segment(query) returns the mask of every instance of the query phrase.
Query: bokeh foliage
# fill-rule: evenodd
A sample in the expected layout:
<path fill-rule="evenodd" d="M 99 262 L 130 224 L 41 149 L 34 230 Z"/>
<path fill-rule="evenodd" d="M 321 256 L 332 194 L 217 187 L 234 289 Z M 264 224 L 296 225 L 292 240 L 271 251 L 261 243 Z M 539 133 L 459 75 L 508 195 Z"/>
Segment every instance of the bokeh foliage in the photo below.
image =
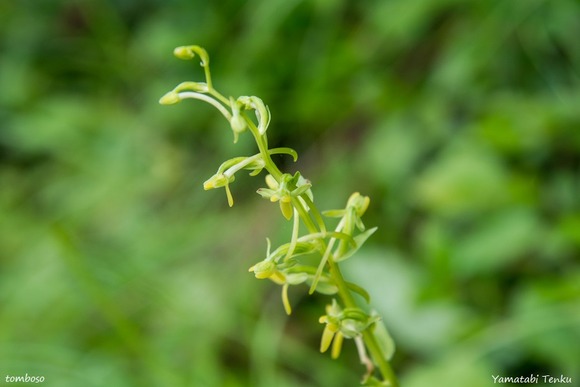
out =
<path fill-rule="evenodd" d="M 355 189 L 373 198 L 364 223 L 380 227 L 363 251 L 347 264 L 347 276 L 367 287 L 398 344 L 394 364 L 405 386 L 488 386 L 492 375 L 563 374 L 580 381 L 580 92 L 580 5 L 574 0 L 484 1 L 419 1 L 261 0 L 208 2 L 198 1 L 24 1 L 0 2 L 0 384 L 7 375 L 44 375 L 49 386 L 273 386 L 356 386 L 361 369 L 351 348 L 336 362 L 317 352 L 324 299 L 292 293 L 296 313 L 286 319 L 275 286 L 254 280 L 246 269 L 265 252 L 265 237 L 284 238 L 290 225 L 278 220 L 277 210 L 254 194 L 257 182 L 240 178 L 233 186 L 237 206 L 227 212 L 225 197 L 200 187 L 224 159 L 253 152 L 252 143 L 243 139 L 234 146 L 226 122 L 209 107 L 194 102 L 161 108 L 156 100 L 181 80 L 202 80 L 201 70 L 171 57 L 173 46 L 199 43 L 211 53 L 214 82 L 226 95 L 254 94 L 264 99 L 274 116 L 269 131 L 274 146 L 291 146 L 300 152 L 298 165 L 287 165 L 289 172 L 299 169 L 313 182 L 316 201 L 322 209 L 341 207 Z"/>

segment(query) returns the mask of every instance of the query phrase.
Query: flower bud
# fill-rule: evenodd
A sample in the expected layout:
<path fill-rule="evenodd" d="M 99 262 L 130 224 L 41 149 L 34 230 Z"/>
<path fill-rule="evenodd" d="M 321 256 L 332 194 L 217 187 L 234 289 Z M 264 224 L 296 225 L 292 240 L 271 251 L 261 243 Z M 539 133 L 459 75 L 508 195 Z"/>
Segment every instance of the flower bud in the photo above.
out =
<path fill-rule="evenodd" d="M 232 130 L 236 133 L 241 133 L 245 131 L 247 127 L 247 124 L 243 117 L 239 114 L 233 114 L 231 121 L 230 119 L 230 123 Z"/>
<path fill-rule="evenodd" d="M 174 56 L 175 56 L 180 59 L 187 60 L 194 58 L 195 54 L 194 53 L 189 46 L 181 46 L 176 48 L 175 48 L 173 52 Z"/>
<path fill-rule="evenodd" d="M 205 49 L 195 45 L 189 46 L 182 46 L 175 48 L 173 52 L 176 57 L 180 59 L 187 60 L 193 59 L 196 53 L 200 56 L 201 61 L 201 65 L 205 67 L 209 64 L 209 57 Z"/>
<path fill-rule="evenodd" d="M 370 203 L 370 198 L 367 196 L 363 196 L 356 192 L 349 197 L 347 204 L 347 207 L 351 207 L 355 209 L 357 216 L 361 217 L 366 211 Z"/>
<path fill-rule="evenodd" d="M 206 83 L 204 82 L 197 82 L 187 81 L 181 83 L 175 87 L 174 91 L 176 92 L 187 91 L 191 91 L 203 93 L 207 93 L 208 91 L 208 87 Z"/>
<path fill-rule="evenodd" d="M 228 179 L 224 174 L 216 174 L 209 179 L 205 181 L 203 185 L 204 189 L 204 190 L 208 190 L 225 186 L 234 180 L 234 179 L 233 175 L 232 177 Z"/>
<path fill-rule="evenodd" d="M 174 91 L 170 91 L 160 98 L 159 103 L 163 105 L 169 105 L 179 103 L 181 100 L 178 93 Z"/>
<path fill-rule="evenodd" d="M 249 271 L 253 271 L 257 279 L 265 279 L 269 278 L 274 274 L 276 270 L 276 266 L 274 262 L 270 261 L 261 261 L 255 265 L 250 268 Z"/>

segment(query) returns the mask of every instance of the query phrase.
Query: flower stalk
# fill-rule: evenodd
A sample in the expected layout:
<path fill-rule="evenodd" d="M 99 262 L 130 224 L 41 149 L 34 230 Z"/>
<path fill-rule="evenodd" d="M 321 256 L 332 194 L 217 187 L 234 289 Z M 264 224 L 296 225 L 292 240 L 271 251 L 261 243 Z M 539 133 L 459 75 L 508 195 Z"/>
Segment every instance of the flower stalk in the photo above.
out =
<path fill-rule="evenodd" d="M 289 243 L 284 244 L 273 251 L 268 239 L 266 257 L 248 269 L 259 279 L 269 279 L 282 287 L 282 302 L 287 315 L 292 311 L 288 294 L 290 287 L 305 284 L 310 287 L 310 294 L 316 292 L 334 297 L 319 322 L 324 325 L 320 347 L 322 353 L 331 348 L 331 358 L 339 358 L 344 339 L 351 339 L 355 342 L 361 363 L 365 366 L 366 372 L 362 380 L 362 385 L 373 386 L 399 386 L 389 362 L 394 352 L 394 344 L 380 317 L 367 305 L 360 307 L 353 294 L 358 294 L 369 303 L 370 297 L 362 287 L 346 281 L 338 264 L 352 256 L 372 234 L 377 228 L 366 229 L 361 219 L 368 207 L 370 199 L 356 192 L 350 196 L 344 209 L 320 212 L 315 204 L 311 188 L 312 184 L 298 172 L 293 175 L 281 171 L 271 158 L 272 154 L 288 154 L 296 161 L 297 153 L 289 148 L 268 149 L 267 131 L 271 117 L 269 109 L 260 98 L 254 96 L 226 97 L 214 89 L 209 66 L 209 56 L 203 48 L 194 45 L 178 47 L 174 50 L 175 57 L 187 60 L 199 57 L 205 74 L 205 82 L 182 82 L 158 101 L 162 104 L 174 104 L 186 99 L 197 99 L 208 103 L 216 108 L 229 123 L 236 143 L 242 133 L 250 132 L 256 142 L 258 153 L 252 156 L 235 157 L 221 164 L 216 174 L 204 183 L 204 190 L 224 187 L 230 207 L 235 203 L 229 186 L 235 181 L 235 173 L 247 169 L 253 177 L 265 169 L 267 187 L 258 189 L 257 194 L 273 202 L 278 202 L 284 219 L 293 220 L 292 235 Z M 302 261 L 303 256 L 319 256 L 319 265 L 311 266 Z M 326 218 L 340 218 L 334 231 L 328 231 Z M 306 234 L 300 235 L 300 224 L 306 228 Z M 248 113 L 254 111 L 255 121 Z"/>

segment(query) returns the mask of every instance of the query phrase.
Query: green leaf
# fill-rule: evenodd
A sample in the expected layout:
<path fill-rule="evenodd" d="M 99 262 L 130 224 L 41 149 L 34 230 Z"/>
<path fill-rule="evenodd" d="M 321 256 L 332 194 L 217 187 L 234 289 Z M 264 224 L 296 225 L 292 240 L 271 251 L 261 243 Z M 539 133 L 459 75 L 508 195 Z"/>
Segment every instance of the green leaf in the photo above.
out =
<path fill-rule="evenodd" d="M 322 214 L 327 217 L 335 218 L 339 218 L 345 215 L 346 211 L 345 209 L 334 209 L 336 210 L 331 210 L 323 211 Z"/>
<path fill-rule="evenodd" d="M 363 288 L 355 284 L 350 282 L 346 282 L 347 287 L 351 290 L 360 295 L 364 298 L 366 302 L 370 304 L 370 294 Z"/>
<path fill-rule="evenodd" d="M 395 351 L 395 346 L 394 342 L 382 320 L 380 320 L 375 322 L 371 329 L 383 356 L 388 362 L 391 359 Z M 377 313 L 373 311 L 373 316 Z"/>
<path fill-rule="evenodd" d="M 358 235 L 353 238 L 356 244 L 355 247 L 349 250 L 344 254 L 342 256 L 334 257 L 335 262 L 340 262 L 345 260 L 349 258 L 356 253 L 359 249 L 366 241 L 377 229 L 379 227 L 374 227 Z"/>
<path fill-rule="evenodd" d="M 287 154 L 292 156 L 294 162 L 296 162 L 298 158 L 298 154 L 297 153 L 294 149 L 287 147 L 282 147 L 278 148 L 274 148 L 267 151 L 270 155 L 277 154 Z"/>
<path fill-rule="evenodd" d="M 327 277 L 320 277 L 317 283 L 316 287 L 316 291 L 319 293 L 326 295 L 332 295 L 338 293 L 338 287 L 332 283 L 330 281 Z M 310 278 L 308 282 L 313 282 Z"/>
<path fill-rule="evenodd" d="M 387 386 L 388 385 L 384 382 L 382 382 L 375 377 L 374 376 L 370 376 L 370 377 L 362 381 L 361 387 L 362 386 L 382 387 Z"/>
<path fill-rule="evenodd" d="M 290 274 L 286 274 L 286 282 L 290 285 L 297 285 L 306 282 L 308 278 L 308 274 L 306 273 L 292 273 Z"/>

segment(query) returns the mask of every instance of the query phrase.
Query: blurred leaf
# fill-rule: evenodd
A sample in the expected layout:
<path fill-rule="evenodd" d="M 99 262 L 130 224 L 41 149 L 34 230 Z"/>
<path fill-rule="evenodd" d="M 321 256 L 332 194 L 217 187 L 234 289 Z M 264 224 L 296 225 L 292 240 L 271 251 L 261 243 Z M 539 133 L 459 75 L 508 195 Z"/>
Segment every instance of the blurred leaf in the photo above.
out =
<path fill-rule="evenodd" d="M 457 272 L 461 275 L 483 274 L 489 272 L 495 272 L 511 265 L 518 260 L 524 259 L 527 254 L 532 254 L 541 248 L 542 242 L 544 236 L 540 222 L 532 211 L 522 208 L 511 208 L 489 217 L 487 222 L 478 226 L 475 230 L 462 237 L 458 242 L 451 257 L 452 264 Z"/>
<path fill-rule="evenodd" d="M 422 303 L 418 301 L 418 292 L 421 282 L 418 269 L 398 259 L 394 252 L 364 249 L 359 254 L 356 260 L 349 261 L 345 266 L 347 278 L 358 283 L 364 283 L 373 301 L 373 305 L 383 318 L 397 345 L 401 345 L 423 354 L 429 354 L 435 351 L 462 331 L 462 326 L 466 326 L 464 318 L 466 317 L 463 311 L 455 305 L 439 302 L 428 302 Z M 357 266 L 352 264 L 358 262 Z"/>
<path fill-rule="evenodd" d="M 506 174 L 503 167 L 493 153 L 473 142 L 459 138 L 452 143 L 441 156 L 432 163 L 428 167 L 417 180 L 414 189 L 414 194 L 419 205 L 436 213 L 449 216 L 482 211 L 493 207 L 507 200 L 508 196 L 504 189 L 507 179 Z"/>
<path fill-rule="evenodd" d="M 453 356 L 445 357 L 438 361 L 418 367 L 407 374 L 400 383 L 409 387 L 419 387 L 436 384 L 452 387 L 462 387 L 466 386 L 485 387 L 493 383 L 492 374 L 494 374 L 493 367 L 485 362 L 479 362 L 473 361 L 471 356 L 460 352 Z"/>

